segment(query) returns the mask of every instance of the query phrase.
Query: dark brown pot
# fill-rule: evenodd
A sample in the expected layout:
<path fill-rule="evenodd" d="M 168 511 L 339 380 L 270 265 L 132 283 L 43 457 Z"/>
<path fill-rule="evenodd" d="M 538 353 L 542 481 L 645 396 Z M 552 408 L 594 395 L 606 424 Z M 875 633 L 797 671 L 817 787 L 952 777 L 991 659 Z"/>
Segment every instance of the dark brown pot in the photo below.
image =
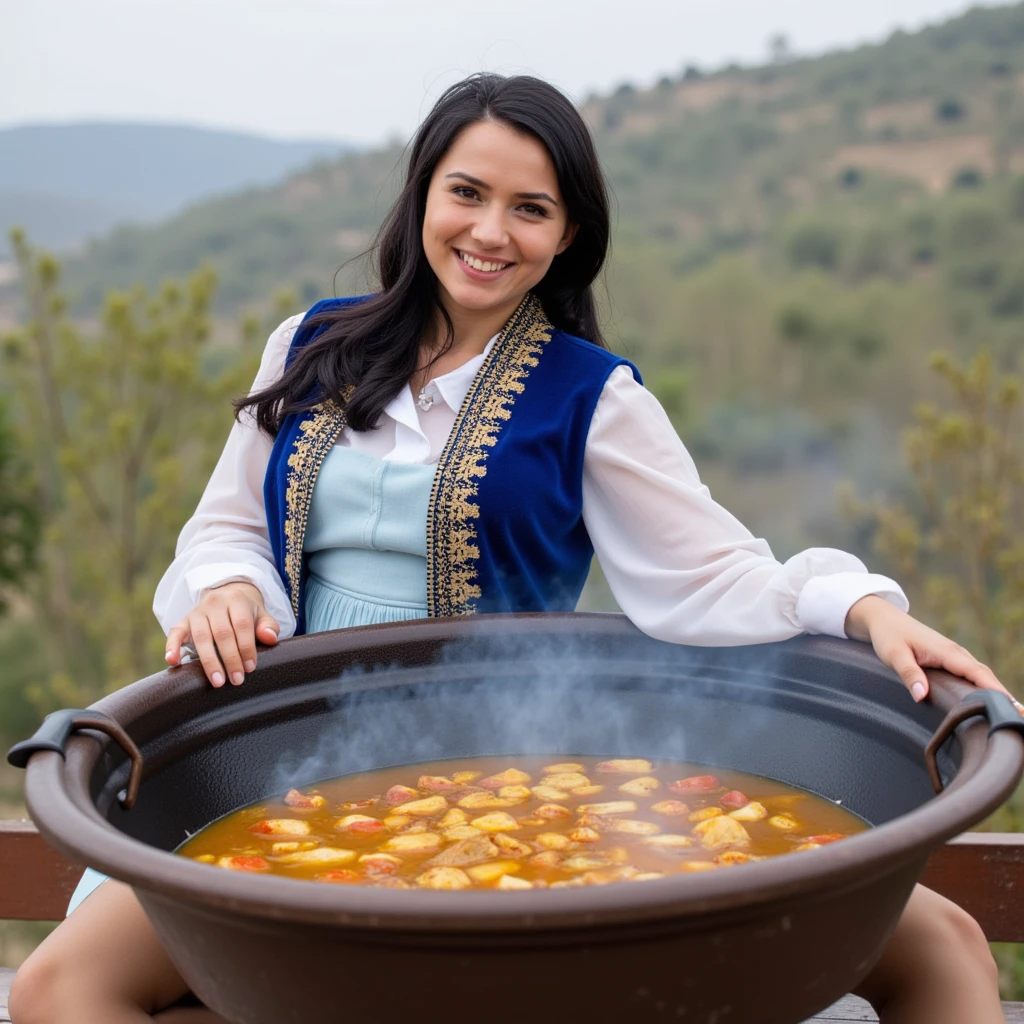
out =
<path fill-rule="evenodd" d="M 210 689 L 195 665 L 158 673 L 95 704 L 121 724 L 142 751 L 146 770 L 136 806 L 127 812 L 117 803 L 130 766 L 117 744 L 91 731 L 68 739 L 65 758 L 50 750 L 31 755 L 26 783 L 27 801 L 40 830 L 59 850 L 132 885 L 181 973 L 204 1002 L 238 1024 L 308 1024 L 479 1016 L 492 1024 L 519 1024 L 523 1019 L 758 1024 L 802 1021 L 854 987 L 870 969 L 897 920 L 932 848 L 983 818 L 1011 793 L 1024 766 L 1024 742 L 1013 730 L 992 731 L 983 716 L 968 719 L 941 750 L 936 764 L 948 787 L 936 797 L 925 766 L 924 748 L 946 713 L 972 689 L 942 673 L 932 673 L 934 699 L 919 707 L 864 645 L 815 637 L 749 648 L 689 648 L 649 640 L 618 616 L 488 616 L 346 630 L 298 639 L 261 653 L 259 669 L 239 688 Z M 533 752 L 686 759 L 767 775 L 837 799 L 878 827 L 813 852 L 710 873 L 594 888 L 511 892 L 432 892 L 325 886 L 222 871 L 168 854 L 191 832 L 230 810 L 297 784 L 354 771 L 444 757 Z M 299 761 L 319 748 L 321 757 L 296 778 Z"/>

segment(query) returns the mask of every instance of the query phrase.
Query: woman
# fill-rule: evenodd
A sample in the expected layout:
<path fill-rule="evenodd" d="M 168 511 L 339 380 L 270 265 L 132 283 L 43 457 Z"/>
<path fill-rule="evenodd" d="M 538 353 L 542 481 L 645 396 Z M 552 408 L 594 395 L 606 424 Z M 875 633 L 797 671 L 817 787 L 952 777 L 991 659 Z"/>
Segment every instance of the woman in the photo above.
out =
<path fill-rule="evenodd" d="M 358 300 L 326 300 L 281 325 L 269 340 L 260 371 L 196 514 L 180 536 L 177 558 L 158 588 L 154 609 L 168 632 L 167 661 L 175 666 L 191 641 L 212 685 L 240 684 L 257 663 L 256 641 L 356 624 L 485 611 L 561 610 L 574 608 L 595 550 L 623 610 L 647 633 L 671 641 L 710 644 L 764 642 L 815 631 L 869 641 L 920 701 L 928 690 L 922 666 L 942 666 L 986 688 L 1003 689 L 991 672 L 958 646 L 909 617 L 901 588 L 840 551 L 807 550 L 783 565 L 711 498 L 656 400 L 644 390 L 632 365 L 604 350 L 591 289 L 605 258 L 610 226 L 605 189 L 590 136 L 574 107 L 553 88 L 533 78 L 483 75 L 456 84 L 442 96 L 416 135 L 405 185 L 381 231 L 378 294 Z M 187 992 L 128 888 L 84 880 L 78 907 L 19 971 L 10 1001 L 14 1024 L 158 1021 L 193 1024 L 220 1019 L 204 1008 L 170 1007 Z M 979 928 L 955 906 L 919 887 L 888 949 L 862 989 L 889 1022 L 1001 1021 L 994 968 Z"/>

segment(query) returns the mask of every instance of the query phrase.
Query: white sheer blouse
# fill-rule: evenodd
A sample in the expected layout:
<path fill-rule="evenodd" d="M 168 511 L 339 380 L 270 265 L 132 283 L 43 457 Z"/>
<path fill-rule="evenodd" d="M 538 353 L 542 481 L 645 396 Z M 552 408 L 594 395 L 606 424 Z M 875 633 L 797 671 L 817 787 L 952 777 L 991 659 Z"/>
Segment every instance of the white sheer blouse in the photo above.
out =
<path fill-rule="evenodd" d="M 780 564 L 767 546 L 710 497 L 690 456 L 655 397 L 635 381 L 627 366 L 612 372 L 598 401 L 589 432 L 584 458 L 583 517 L 600 563 L 621 609 L 643 631 L 662 640 L 701 645 L 749 644 L 781 640 L 803 632 L 842 636 L 849 607 L 865 595 L 878 594 L 905 611 L 909 604 L 898 583 L 868 571 L 856 556 L 831 548 L 810 548 Z M 263 483 L 272 443 L 247 416 L 235 424 L 198 507 L 179 535 L 175 558 L 157 587 L 153 609 L 166 632 L 196 605 L 205 589 L 243 579 L 257 585 L 284 638 L 293 634 L 295 622 L 284 586 L 274 566 L 263 500 Z M 487 352 L 429 383 L 420 402 L 406 386 L 385 410 L 377 430 L 359 433 L 346 427 L 338 442 L 387 460 L 429 464 L 437 461 L 469 387 Z M 301 314 L 288 319 L 270 337 L 252 390 L 260 390 L 279 377 Z"/>

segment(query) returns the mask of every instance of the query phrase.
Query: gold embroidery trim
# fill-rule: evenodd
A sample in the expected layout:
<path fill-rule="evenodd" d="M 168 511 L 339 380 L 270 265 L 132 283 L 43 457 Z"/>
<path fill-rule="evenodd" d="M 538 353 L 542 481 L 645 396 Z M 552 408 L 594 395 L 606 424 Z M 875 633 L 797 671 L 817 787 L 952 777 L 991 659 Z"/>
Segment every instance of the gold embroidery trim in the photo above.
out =
<path fill-rule="evenodd" d="M 470 387 L 442 453 L 434 479 L 427 517 L 427 613 L 432 617 L 472 614 L 476 609 L 475 603 L 481 596 L 477 567 L 480 555 L 475 520 L 479 518 L 478 480 L 485 475 L 489 451 L 497 442 L 502 426 L 510 419 L 516 398 L 523 393 L 529 372 L 537 365 L 545 345 L 554 333 L 538 299 L 529 293 L 505 326 Z"/>
<path fill-rule="evenodd" d="M 285 580 L 294 614 L 299 615 L 300 586 L 304 540 L 315 482 L 324 460 L 345 424 L 344 412 L 336 402 L 329 400 L 312 407 L 301 423 L 289 457 L 285 498 L 284 559 Z"/>

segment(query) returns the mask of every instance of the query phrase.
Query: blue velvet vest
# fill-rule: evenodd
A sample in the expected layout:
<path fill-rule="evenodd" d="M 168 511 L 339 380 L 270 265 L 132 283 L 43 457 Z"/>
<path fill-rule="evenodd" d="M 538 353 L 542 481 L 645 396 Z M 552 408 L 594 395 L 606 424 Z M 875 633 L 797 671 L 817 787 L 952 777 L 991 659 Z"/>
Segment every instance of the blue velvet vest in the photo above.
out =
<path fill-rule="evenodd" d="M 529 294 L 503 329 L 473 381 L 439 461 L 427 516 L 427 603 L 431 617 L 487 612 L 564 611 L 575 608 L 594 552 L 582 518 L 582 485 L 585 444 L 594 410 L 608 376 L 618 365 L 632 365 L 599 347 L 554 328 L 546 319 L 539 301 Z M 304 632 L 303 591 L 305 576 L 303 541 L 312 492 L 319 468 L 345 423 L 343 410 L 330 398 L 310 410 L 287 417 L 275 441 L 265 480 L 264 494 L 271 542 L 279 572 L 288 590 L 300 633 Z M 314 304 L 295 333 L 288 360 L 320 332 L 305 325 L 310 315 L 360 300 L 328 299 Z"/>

